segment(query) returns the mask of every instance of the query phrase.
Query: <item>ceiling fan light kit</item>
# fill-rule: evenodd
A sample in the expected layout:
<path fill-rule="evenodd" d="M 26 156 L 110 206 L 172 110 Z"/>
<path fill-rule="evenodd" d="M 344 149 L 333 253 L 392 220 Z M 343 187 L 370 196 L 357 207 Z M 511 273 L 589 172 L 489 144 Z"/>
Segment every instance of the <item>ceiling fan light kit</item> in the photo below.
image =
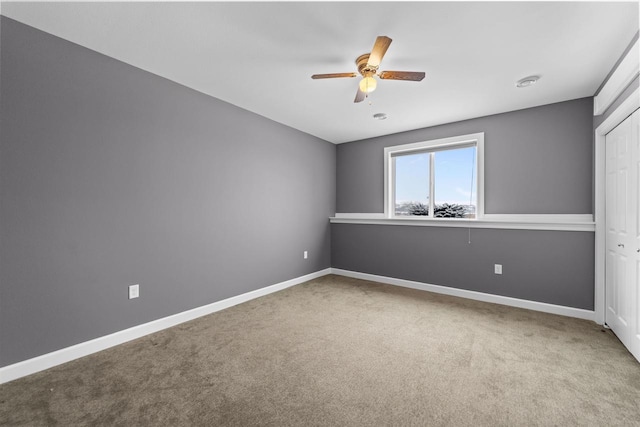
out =
<path fill-rule="evenodd" d="M 377 72 L 381 61 L 392 41 L 389 37 L 383 36 L 378 36 L 371 52 L 359 56 L 356 60 L 357 69 L 359 74 L 363 77 L 359 83 L 354 103 L 358 103 L 363 101 L 367 95 L 375 90 L 377 86 L 376 74 L 381 79 L 413 81 L 419 81 L 423 80 L 425 76 L 425 72 L 391 71 L 383 71 L 378 74 Z M 347 77 L 357 77 L 357 73 L 333 73 L 329 74 L 317 74 L 311 75 L 312 79 L 338 78 Z"/>
<path fill-rule="evenodd" d="M 374 78 L 372 74 L 364 77 L 359 83 L 359 87 L 361 91 L 367 93 L 367 94 L 372 92 L 376 89 L 377 85 L 377 81 Z"/>

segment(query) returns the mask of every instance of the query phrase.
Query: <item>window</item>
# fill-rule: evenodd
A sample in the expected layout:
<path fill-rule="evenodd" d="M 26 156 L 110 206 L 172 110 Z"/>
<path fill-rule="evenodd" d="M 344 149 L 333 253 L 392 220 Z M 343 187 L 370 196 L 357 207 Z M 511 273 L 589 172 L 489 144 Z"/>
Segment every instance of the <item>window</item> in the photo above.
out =
<path fill-rule="evenodd" d="M 484 133 L 474 134 L 385 148 L 385 213 L 387 217 L 438 218 L 464 218 L 471 219 L 483 217 L 483 151 Z"/>

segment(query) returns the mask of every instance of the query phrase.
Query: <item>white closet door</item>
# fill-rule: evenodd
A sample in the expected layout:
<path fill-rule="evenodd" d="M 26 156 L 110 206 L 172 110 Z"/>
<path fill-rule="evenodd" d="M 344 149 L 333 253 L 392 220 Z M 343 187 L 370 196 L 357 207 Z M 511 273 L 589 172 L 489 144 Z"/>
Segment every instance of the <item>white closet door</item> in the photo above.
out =
<path fill-rule="evenodd" d="M 640 109 L 630 117 L 632 120 L 632 179 L 633 179 L 631 191 L 632 195 L 630 202 L 630 209 L 633 216 L 631 217 L 634 224 L 630 254 L 632 267 L 630 272 L 633 290 L 632 294 L 633 298 L 632 306 L 635 311 L 634 325 L 631 331 L 631 342 L 629 348 L 631 352 L 639 362 L 640 360 Z"/>
<path fill-rule="evenodd" d="M 606 307 L 605 320 L 624 345 L 640 360 L 640 294 L 638 287 L 638 279 L 640 271 L 640 223 L 638 211 L 639 198 L 638 194 L 640 178 L 638 169 L 640 164 L 639 155 L 638 128 L 640 124 L 640 110 L 628 118 L 606 136 L 606 206 L 605 210 L 607 235 L 606 240 Z"/>

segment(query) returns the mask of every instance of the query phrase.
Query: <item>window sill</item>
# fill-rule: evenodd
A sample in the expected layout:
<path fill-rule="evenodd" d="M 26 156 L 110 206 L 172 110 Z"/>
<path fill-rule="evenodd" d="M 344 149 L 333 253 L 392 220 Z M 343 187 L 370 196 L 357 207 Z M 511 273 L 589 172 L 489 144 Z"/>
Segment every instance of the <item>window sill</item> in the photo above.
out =
<path fill-rule="evenodd" d="M 595 225 L 591 214 L 561 215 L 550 214 L 546 215 L 517 215 L 487 214 L 481 219 L 430 218 L 401 217 L 387 218 L 384 214 L 360 213 L 336 213 L 335 217 L 330 217 L 330 223 L 350 224 L 385 225 L 472 228 L 507 229 L 540 230 L 572 231 L 595 232 Z"/>

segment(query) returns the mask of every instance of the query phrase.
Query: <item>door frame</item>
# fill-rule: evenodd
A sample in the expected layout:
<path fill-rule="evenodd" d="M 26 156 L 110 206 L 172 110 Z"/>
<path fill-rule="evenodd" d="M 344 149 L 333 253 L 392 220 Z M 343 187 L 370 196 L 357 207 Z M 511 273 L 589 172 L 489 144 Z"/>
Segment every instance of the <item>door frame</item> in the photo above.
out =
<path fill-rule="evenodd" d="M 595 152 L 594 164 L 595 168 L 595 202 L 594 210 L 595 216 L 595 270 L 594 321 L 599 324 L 604 324 L 606 307 L 605 292 L 606 228 L 605 215 L 606 170 L 605 145 L 606 135 L 628 117 L 636 110 L 640 108 L 640 88 L 636 88 L 626 100 L 622 102 L 600 126 L 595 130 L 594 140 Z"/>

